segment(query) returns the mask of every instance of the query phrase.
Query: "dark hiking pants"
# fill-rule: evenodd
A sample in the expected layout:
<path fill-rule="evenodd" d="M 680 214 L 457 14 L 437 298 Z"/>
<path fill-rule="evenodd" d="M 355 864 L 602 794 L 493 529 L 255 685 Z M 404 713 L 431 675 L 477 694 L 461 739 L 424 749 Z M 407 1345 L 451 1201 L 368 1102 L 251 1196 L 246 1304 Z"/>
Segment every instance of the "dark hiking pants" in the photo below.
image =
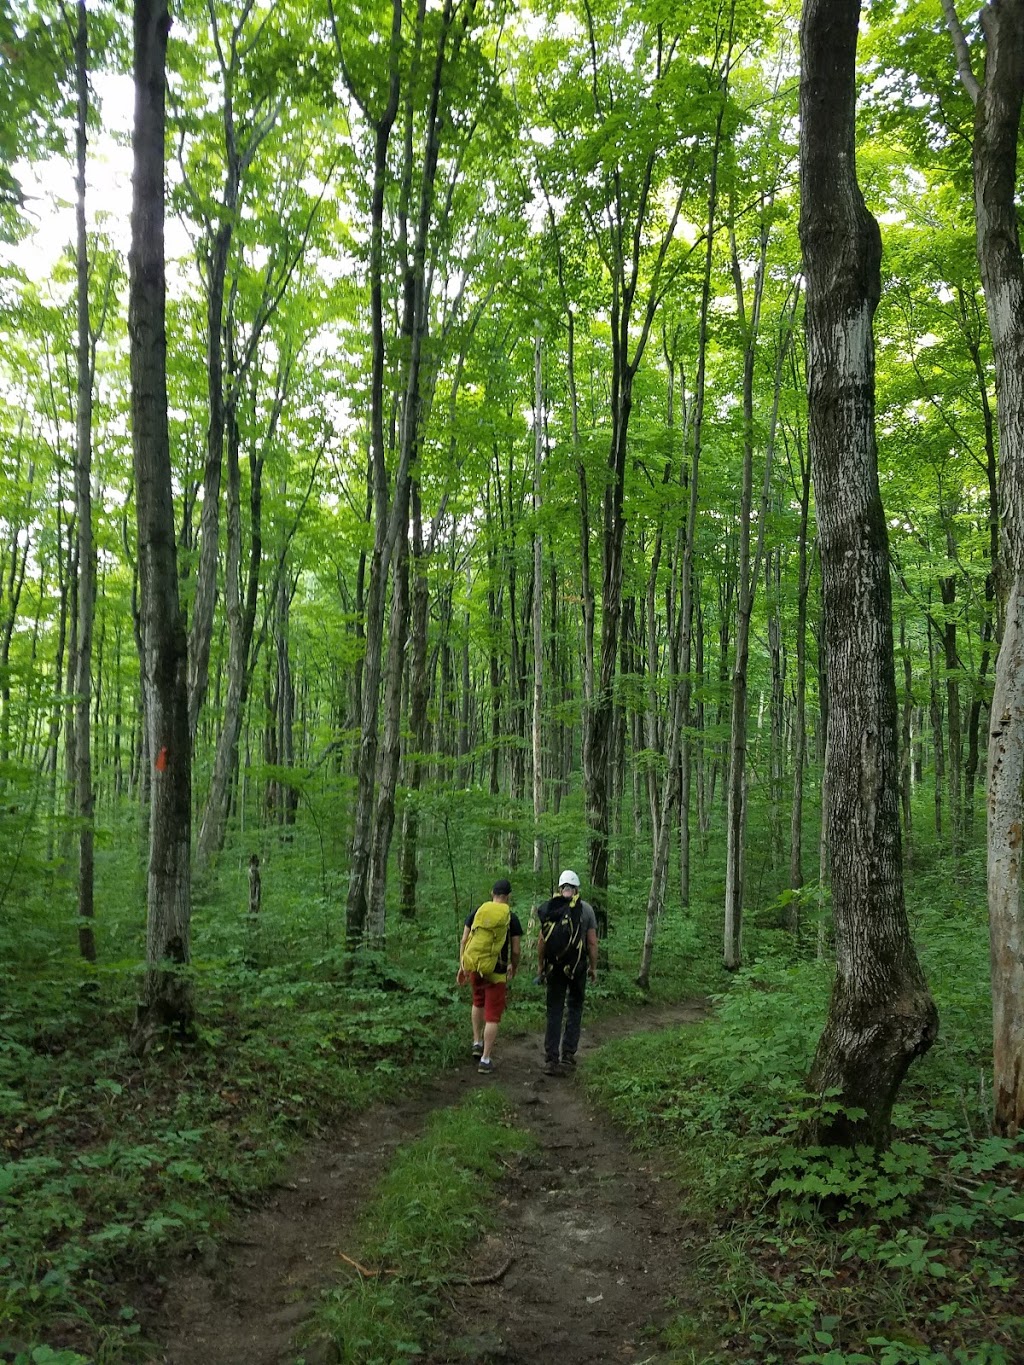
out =
<path fill-rule="evenodd" d="M 584 1004 L 587 975 L 585 969 L 570 979 L 561 972 L 553 972 L 547 983 L 547 1023 L 545 1037 L 545 1054 L 547 1062 L 556 1062 L 561 1058 L 573 1056 L 578 1048 Z M 565 1025 L 563 1034 L 563 1013 L 565 1013 Z"/>

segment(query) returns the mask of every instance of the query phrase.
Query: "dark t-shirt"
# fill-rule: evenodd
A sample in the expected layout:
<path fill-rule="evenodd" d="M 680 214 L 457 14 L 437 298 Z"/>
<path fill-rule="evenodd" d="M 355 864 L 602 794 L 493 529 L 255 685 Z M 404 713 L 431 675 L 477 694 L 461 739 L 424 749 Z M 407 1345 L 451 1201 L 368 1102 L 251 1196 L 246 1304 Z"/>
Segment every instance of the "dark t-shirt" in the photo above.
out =
<path fill-rule="evenodd" d="M 523 932 L 521 923 L 515 913 L 510 911 L 509 929 L 494 970 L 496 974 L 507 973 L 509 963 L 510 943 L 512 938 L 521 937 Z M 465 920 L 465 928 L 471 928 L 477 911 L 473 911 Z"/>

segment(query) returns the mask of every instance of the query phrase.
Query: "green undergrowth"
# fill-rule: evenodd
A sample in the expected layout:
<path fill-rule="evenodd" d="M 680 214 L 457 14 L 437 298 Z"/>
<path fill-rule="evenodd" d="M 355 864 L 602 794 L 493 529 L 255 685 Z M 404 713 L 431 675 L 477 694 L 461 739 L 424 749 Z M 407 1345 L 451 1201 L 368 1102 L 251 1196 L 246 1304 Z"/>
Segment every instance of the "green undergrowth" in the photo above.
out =
<path fill-rule="evenodd" d="M 361 1219 L 350 1278 L 340 1287 L 325 1294 L 309 1338 L 332 1341 L 339 1365 L 386 1365 L 422 1354 L 430 1339 L 438 1302 L 457 1281 L 473 1272 L 466 1251 L 497 1223 L 497 1183 L 506 1176 L 517 1155 L 532 1146 L 532 1139 L 511 1127 L 500 1093 L 486 1088 L 472 1093 L 462 1105 L 436 1113 L 423 1137 L 403 1148 L 377 1187 Z"/>
<path fill-rule="evenodd" d="M 241 929 L 237 945 L 222 945 L 219 957 L 198 957 L 194 968 L 199 1015 L 196 1044 L 133 1056 L 127 1045 L 133 1002 L 134 966 L 92 971 L 65 963 L 27 979 L 10 973 L 0 1011 L 0 1356 L 23 1365 L 46 1361 L 137 1362 L 148 1357 L 139 1322 L 173 1255 L 204 1252 L 235 1208 L 257 1197 L 297 1145 L 344 1115 L 398 1091 L 415 1074 L 448 1066 L 460 1053 L 462 1006 L 427 939 L 414 966 L 368 958 L 353 975 L 345 975 L 340 954 L 328 952 L 275 964 L 256 956 Z"/>
<path fill-rule="evenodd" d="M 739 974 L 706 1024 L 627 1038 L 606 1047 L 587 1067 L 589 1091 L 629 1130 L 636 1145 L 663 1151 L 678 1173 L 693 1220 L 692 1282 L 681 1288 L 679 1312 L 665 1340 L 671 1360 L 759 1365 L 1020 1365 L 1024 1338 L 1024 1145 L 992 1137 L 987 1068 L 990 1048 L 986 924 L 965 878 L 946 867 L 914 882 L 907 898 L 942 1021 L 939 1041 L 907 1079 L 895 1111 L 892 1147 L 885 1155 L 801 1146 L 799 1130 L 824 1107 L 836 1112 L 837 1099 L 811 1097 L 802 1088 L 826 1012 L 829 971 L 806 953 L 819 927 L 809 922 L 804 946 L 780 935 L 776 950 Z"/>
<path fill-rule="evenodd" d="M 469 1035 L 469 996 L 453 982 L 463 915 L 486 894 L 494 869 L 465 878 L 456 904 L 426 858 L 425 886 L 436 896 L 411 922 L 390 911 L 387 953 L 364 952 L 350 973 L 343 945 L 344 887 L 309 830 L 263 857 L 263 911 L 256 921 L 247 916 L 246 857 L 224 858 L 217 876 L 198 888 L 193 913 L 193 966 L 198 1029 L 194 1046 L 153 1050 L 140 1060 L 128 1048 L 144 939 L 142 856 L 133 826 L 101 841 L 97 869 L 97 966 L 79 960 L 72 889 L 45 866 L 19 888 L 18 915 L 0 913 L 0 1358 L 23 1365 L 81 1360 L 114 1365 L 148 1359 L 144 1323 L 176 1256 L 207 1254 L 238 1207 L 257 1201 L 295 1147 L 338 1120 L 461 1058 Z M 626 909 L 641 893 L 624 882 L 608 950 L 609 965 L 587 1000 L 592 1015 L 631 1009 L 644 1000 L 633 983 L 643 917 Z M 656 1000 L 694 993 L 703 941 L 695 920 L 665 916 Z M 542 1029 L 544 992 L 530 985 L 532 958 L 526 957 L 502 1028 L 507 1034 Z M 531 899 L 524 888 L 515 903 L 526 923 Z"/>

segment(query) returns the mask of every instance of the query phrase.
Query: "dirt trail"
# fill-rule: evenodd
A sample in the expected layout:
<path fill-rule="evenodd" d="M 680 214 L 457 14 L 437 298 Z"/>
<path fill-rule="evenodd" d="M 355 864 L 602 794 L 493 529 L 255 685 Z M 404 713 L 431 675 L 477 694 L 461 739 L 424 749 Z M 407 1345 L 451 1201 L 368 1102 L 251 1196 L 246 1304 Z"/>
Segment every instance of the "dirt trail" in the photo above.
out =
<path fill-rule="evenodd" d="M 476 1277 L 501 1272 L 495 1283 L 460 1289 L 443 1324 L 444 1348 L 429 1357 L 430 1362 L 514 1362 L 518 1365 L 571 1365 L 652 1360 L 639 1337 L 682 1280 L 685 1221 L 671 1188 L 650 1164 L 637 1158 L 619 1131 L 588 1107 L 576 1077 L 549 1078 L 541 1072 L 540 1038 L 499 1039 L 497 1075 L 482 1078 L 468 1057 L 465 1068 L 443 1074 L 403 1102 L 380 1106 L 348 1122 L 329 1141 L 313 1145 L 293 1163 L 263 1208 L 239 1220 L 215 1257 L 191 1264 L 172 1280 L 147 1327 L 165 1365 L 293 1365 L 299 1355 L 292 1338 L 315 1308 L 319 1290 L 341 1279 L 344 1266 L 338 1252 L 352 1253 L 355 1223 L 361 1203 L 396 1148 L 419 1135 L 427 1115 L 480 1085 L 499 1085 L 516 1111 L 517 1124 L 539 1137 L 540 1149 L 518 1166 L 500 1198 L 499 1230 L 477 1248 L 467 1274 Z M 626 1033 L 694 1022 L 706 1015 L 704 1002 L 696 1002 L 585 1024 L 579 1055 L 581 1070 L 595 1047 Z M 335 1358 L 329 1345 L 306 1350 L 308 1365 L 327 1365 Z"/>

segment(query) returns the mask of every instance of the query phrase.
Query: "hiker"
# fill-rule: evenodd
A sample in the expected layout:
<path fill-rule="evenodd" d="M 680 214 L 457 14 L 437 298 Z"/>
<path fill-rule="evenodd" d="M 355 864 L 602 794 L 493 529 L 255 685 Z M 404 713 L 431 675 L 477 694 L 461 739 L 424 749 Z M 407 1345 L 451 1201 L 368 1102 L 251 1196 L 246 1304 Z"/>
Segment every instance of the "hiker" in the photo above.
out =
<path fill-rule="evenodd" d="M 478 1061 L 478 1072 L 491 1075 L 495 1067 L 491 1055 L 507 1000 L 507 986 L 516 973 L 520 959 L 522 927 L 518 917 L 510 911 L 511 883 L 503 877 L 493 884 L 491 901 L 485 902 L 466 919 L 460 946 L 460 959 L 457 980 L 460 985 L 470 982 L 472 987 L 472 1018 L 473 1040 L 471 1056 Z"/>
<path fill-rule="evenodd" d="M 580 880 L 575 872 L 567 870 L 560 874 L 558 893 L 539 908 L 538 963 L 539 977 L 547 982 L 547 1020 L 545 1038 L 545 1072 L 549 1075 L 562 1075 L 564 1067 L 575 1068 L 587 981 L 596 982 L 598 951 L 596 915 L 591 905 L 580 898 Z"/>

